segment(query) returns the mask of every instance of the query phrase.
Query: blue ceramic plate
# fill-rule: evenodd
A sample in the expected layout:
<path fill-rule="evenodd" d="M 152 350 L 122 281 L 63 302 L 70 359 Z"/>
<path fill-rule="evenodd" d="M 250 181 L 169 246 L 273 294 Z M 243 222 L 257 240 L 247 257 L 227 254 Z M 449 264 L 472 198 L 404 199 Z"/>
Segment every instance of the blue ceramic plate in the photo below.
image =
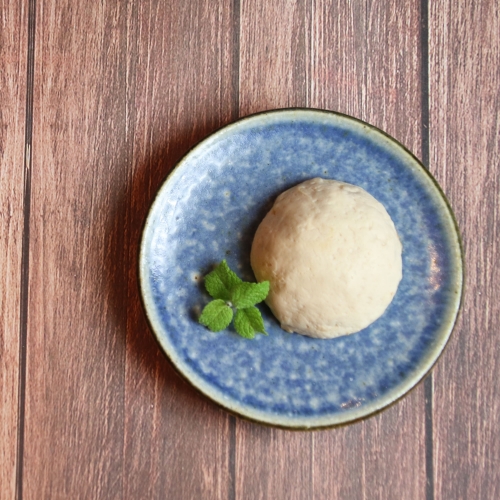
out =
<path fill-rule="evenodd" d="M 377 129 L 351 117 L 319 110 L 289 109 L 250 116 L 224 128 L 204 140 L 184 157 L 162 186 L 152 206 L 145 225 L 140 252 L 140 284 L 145 309 L 156 338 L 169 359 L 186 379 L 212 400 L 238 415 L 267 424 L 291 428 L 317 428 L 345 423 L 370 415 L 400 398 L 424 377 L 441 353 L 451 333 L 461 301 L 463 275 L 461 246 L 452 211 L 436 182 L 415 157 L 393 139 Z M 330 340 L 318 340 L 283 331 L 265 304 L 261 308 L 269 337 L 259 335 L 252 341 L 241 338 L 231 329 L 215 334 L 197 323 L 198 314 L 209 300 L 200 278 L 224 258 L 245 280 L 254 280 L 248 259 L 255 230 L 279 193 L 305 180 L 320 176 L 359 185 L 384 204 L 393 220 L 403 245 L 403 277 L 394 300 L 380 319 L 359 333 Z"/>

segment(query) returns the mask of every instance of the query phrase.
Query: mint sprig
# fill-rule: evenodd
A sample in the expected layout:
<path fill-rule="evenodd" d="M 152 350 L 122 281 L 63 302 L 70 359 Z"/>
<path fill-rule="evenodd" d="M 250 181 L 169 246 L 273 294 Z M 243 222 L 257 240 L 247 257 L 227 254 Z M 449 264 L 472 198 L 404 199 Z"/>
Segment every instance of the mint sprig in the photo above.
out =
<path fill-rule="evenodd" d="M 210 296 L 214 299 L 205 306 L 198 321 L 214 332 L 220 331 L 228 327 L 234 317 L 234 326 L 239 335 L 248 339 L 254 338 L 256 333 L 267 335 L 261 313 L 255 306 L 266 298 L 269 292 L 269 281 L 259 283 L 243 282 L 228 266 L 224 259 L 216 268 L 205 277 L 205 286 Z"/>

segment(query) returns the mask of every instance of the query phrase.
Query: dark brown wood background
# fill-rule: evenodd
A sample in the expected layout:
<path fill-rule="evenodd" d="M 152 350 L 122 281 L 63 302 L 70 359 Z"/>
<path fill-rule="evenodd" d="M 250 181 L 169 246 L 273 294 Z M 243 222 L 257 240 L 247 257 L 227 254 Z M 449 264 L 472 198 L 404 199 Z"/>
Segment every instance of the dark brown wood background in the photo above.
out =
<path fill-rule="evenodd" d="M 2 0 L 0 12 L 0 498 L 53 499 L 341 499 L 500 499 L 500 213 L 500 8 L 495 0 L 140 0 L 91 2 L 82 0 Z M 427 164 L 450 199 L 463 235 L 468 280 L 462 312 L 449 345 L 432 374 L 403 400 L 383 413 L 351 426 L 309 433 L 275 430 L 236 419 L 209 402 L 181 380 L 161 354 L 148 329 L 138 296 L 136 264 L 141 225 L 156 190 L 173 165 L 192 145 L 221 126 L 255 111 L 292 106 L 325 108 L 354 115 L 391 133 Z"/>

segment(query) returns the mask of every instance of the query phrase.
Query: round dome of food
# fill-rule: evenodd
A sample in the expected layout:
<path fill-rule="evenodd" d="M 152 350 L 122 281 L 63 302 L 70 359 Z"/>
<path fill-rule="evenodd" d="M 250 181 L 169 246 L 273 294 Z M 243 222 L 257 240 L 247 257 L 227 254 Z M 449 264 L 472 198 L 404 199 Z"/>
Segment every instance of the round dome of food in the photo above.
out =
<path fill-rule="evenodd" d="M 380 317 L 392 301 L 402 277 L 402 246 L 394 225 L 384 206 L 362 188 L 338 181 L 315 178 L 302 183 L 282 193 L 257 229 L 251 249 L 251 265 L 258 281 L 270 280 L 270 291 L 266 302 L 285 330 L 319 338 L 332 338 L 360 331 Z"/>

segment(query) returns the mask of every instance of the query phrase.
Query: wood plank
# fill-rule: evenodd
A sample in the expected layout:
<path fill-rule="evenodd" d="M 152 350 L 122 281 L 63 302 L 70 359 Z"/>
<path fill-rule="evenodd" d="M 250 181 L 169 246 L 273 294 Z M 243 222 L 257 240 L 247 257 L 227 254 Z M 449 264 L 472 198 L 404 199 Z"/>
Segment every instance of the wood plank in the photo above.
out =
<path fill-rule="evenodd" d="M 152 2 L 137 2 L 136 11 L 129 14 L 129 22 L 134 33 L 129 51 L 130 77 L 128 99 L 133 110 L 130 120 L 130 140 L 133 144 L 131 186 L 127 210 L 128 242 L 127 266 L 128 295 L 126 394 L 124 498 L 185 498 L 222 499 L 230 497 L 231 490 L 230 458 L 232 417 L 203 398 L 177 375 L 159 351 L 148 330 L 139 299 L 136 273 L 138 244 L 143 221 L 157 189 L 168 171 L 195 143 L 234 117 L 237 96 L 233 91 L 233 42 L 234 38 L 232 2 L 193 1 L 187 2 L 163 2 L 157 6 Z"/>
<path fill-rule="evenodd" d="M 28 498 L 122 498 L 123 425 L 125 342 L 122 326 L 116 319 L 115 309 L 121 305 L 125 315 L 125 297 L 117 292 L 123 284 L 121 275 L 125 252 L 114 244 L 117 232 L 123 231 L 124 217 L 116 209 L 116 197 L 128 185 L 127 159 L 123 146 L 126 141 L 125 71 L 126 12 L 117 4 L 37 1 L 31 225 L 30 240 L 30 286 L 27 349 L 27 371 L 24 467 L 24 495 Z"/>
<path fill-rule="evenodd" d="M 311 4 L 296 2 L 253 2 L 251 8 L 243 4 L 241 22 L 240 107 L 242 115 L 265 108 L 305 105 L 336 110 L 356 116 L 382 128 L 419 155 L 421 138 L 420 35 L 419 1 L 377 3 L 367 2 L 350 3 L 315 0 Z M 348 427 L 308 434 L 266 429 L 237 421 L 236 484 L 238 498 L 278 498 L 285 490 L 289 498 L 423 498 L 425 494 L 425 450 L 424 391 L 421 385 L 401 402 L 378 416 Z"/>
<path fill-rule="evenodd" d="M 177 159 L 195 142 L 231 118 L 233 103 L 231 72 L 232 16 L 229 2 L 214 9 L 211 2 L 162 2 L 100 3 L 39 1 L 37 20 L 35 122 L 31 251 L 31 276 L 28 345 L 28 387 L 26 405 L 25 495 L 34 498 L 139 498 L 168 496 L 172 498 L 223 498 L 228 492 L 228 415 L 207 402 L 180 380 L 161 354 L 146 325 L 139 300 L 136 277 L 138 240 L 142 223 L 158 185 Z"/>
<path fill-rule="evenodd" d="M 421 140 L 420 17 L 419 2 L 415 0 L 376 2 L 369 1 L 348 3 L 323 0 L 313 0 L 311 31 L 311 106 L 334 110 L 351 115 L 371 123 L 393 136 L 417 155 L 421 155 Z"/>
<path fill-rule="evenodd" d="M 406 1 L 334 3 L 318 0 L 313 2 L 312 34 L 311 106 L 331 109 L 353 115 L 379 127 L 395 137 L 416 154 L 421 155 L 421 115 L 420 2 L 413 0 Z M 424 498 L 426 493 L 424 389 L 421 385 L 390 409 L 353 427 L 334 431 L 315 436 L 314 447 L 314 491 L 320 498 L 327 495 L 331 498 L 382 498 L 387 499 Z"/>
<path fill-rule="evenodd" d="M 461 315 L 449 345 L 435 371 L 434 410 L 434 461 L 436 498 L 500 498 L 500 437 L 498 430 L 500 423 L 500 361 L 498 357 L 498 333 L 500 329 L 500 303 L 497 296 L 500 286 L 500 222 L 499 211 L 500 175 L 500 20 L 497 1 L 491 0 L 480 2 L 467 1 L 458 3 L 445 0 L 430 4 L 430 133 L 431 168 L 448 195 L 461 229 L 466 259 L 466 286 Z"/>
<path fill-rule="evenodd" d="M 7 0 L 2 3 L 0 10 L 0 172 L 1 179 L 0 194 L 0 307 L 0 486 L 0 498 L 14 498 L 16 490 L 16 470 L 18 439 L 18 413 L 20 313 L 21 267 L 22 256 L 24 159 L 27 46 L 27 13 L 23 4 L 12 0 Z"/>
<path fill-rule="evenodd" d="M 306 39 L 309 19 L 307 2 L 303 0 L 281 0 L 270 2 L 258 0 L 251 2 L 241 2 L 240 29 L 240 60 L 239 71 L 240 93 L 239 97 L 240 115 L 242 116 L 268 109 L 301 106 L 307 106 L 308 74 Z"/>
<path fill-rule="evenodd" d="M 240 32 L 240 67 L 239 71 L 240 101 L 240 112 L 242 116 L 268 109 L 307 105 L 307 85 L 306 32 L 309 19 L 306 1 L 300 0 L 282 0 L 274 1 L 259 0 L 241 3 Z M 310 498 L 311 473 L 312 434 L 277 430 L 238 420 L 236 425 L 235 480 L 235 498 L 240 499 L 284 498 L 289 499 Z"/>

